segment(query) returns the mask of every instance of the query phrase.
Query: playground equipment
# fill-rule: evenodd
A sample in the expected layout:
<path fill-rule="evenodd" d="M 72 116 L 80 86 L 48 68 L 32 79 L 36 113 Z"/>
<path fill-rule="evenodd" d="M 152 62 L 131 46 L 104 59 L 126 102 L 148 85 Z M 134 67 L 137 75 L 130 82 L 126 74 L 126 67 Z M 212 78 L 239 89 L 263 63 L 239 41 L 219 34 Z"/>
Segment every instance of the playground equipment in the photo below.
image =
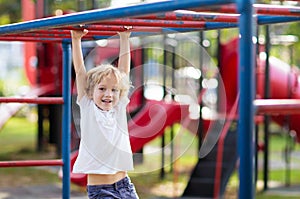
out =
<path fill-rule="evenodd" d="M 62 125 L 63 141 L 62 160 L 32 161 L 25 161 L 1 162 L 0 167 L 13 166 L 26 166 L 59 165 L 63 167 L 63 198 L 70 198 L 70 130 L 69 125 L 71 121 L 71 81 L 70 40 L 69 30 L 79 28 L 77 24 L 85 24 L 91 33 L 84 39 L 89 40 L 103 39 L 116 34 L 116 31 L 122 31 L 122 25 L 134 25 L 132 37 L 141 35 L 164 34 L 176 31 L 179 32 L 186 32 L 222 28 L 239 27 L 241 37 L 239 48 L 240 55 L 239 60 L 238 77 L 239 105 L 237 109 L 239 118 L 238 129 L 238 139 L 240 163 L 239 172 L 240 181 L 239 188 L 239 198 L 253 198 L 254 191 L 253 178 L 253 149 L 252 136 L 255 112 L 261 114 L 276 109 L 278 114 L 285 113 L 285 107 L 294 104 L 287 100 L 282 101 L 278 100 L 271 105 L 266 101 L 262 99 L 254 101 L 254 64 L 253 45 L 252 41 L 254 20 L 252 16 L 254 12 L 258 14 L 257 19 L 257 24 L 263 24 L 284 22 L 299 21 L 299 9 L 296 7 L 274 6 L 266 5 L 253 5 L 252 1 L 247 0 L 243 1 L 217 0 L 208 0 L 204 1 L 192 0 L 185 1 L 167 1 L 152 3 L 148 3 L 118 8 L 111 8 L 99 10 L 95 10 L 55 17 L 51 17 L 42 19 L 0 26 L 0 40 L 7 41 L 59 42 L 63 44 L 63 89 L 62 98 L 47 99 L 45 98 L 19 100 L 25 103 L 43 103 L 46 101 L 49 103 L 63 103 Z M 175 10 L 193 10 L 198 13 L 188 13 L 172 12 Z M 300 108 L 298 101 L 296 109 L 293 113 L 299 112 Z M 205 11 L 218 13 L 201 13 Z M 8 102 L 8 100 L 4 99 L 0 102 Z M 216 6 L 212 10 L 210 6 Z M 226 12 L 231 14 L 223 14 Z"/>
<path fill-rule="evenodd" d="M 235 116 L 233 116 L 233 120 L 228 122 L 233 122 L 233 128 L 225 124 L 217 144 L 205 158 L 199 160 L 191 176 L 191 178 L 184 194 L 192 196 L 199 196 L 213 198 L 217 198 L 223 195 L 229 177 L 237 164 L 236 143 L 236 133 Z M 271 57 L 269 61 L 270 67 L 270 84 L 271 88 L 270 97 L 273 100 L 266 100 L 263 112 L 271 115 L 273 121 L 277 122 L 280 126 L 288 125 L 290 130 L 295 130 L 297 142 L 299 143 L 300 135 L 299 126 L 296 121 L 299 121 L 299 117 L 298 110 L 294 107 L 298 107 L 299 97 L 299 71 L 290 66 L 277 58 Z M 236 105 L 238 97 L 238 85 L 237 80 L 238 68 L 238 59 L 239 53 L 237 49 L 239 39 L 235 38 L 228 42 L 220 45 L 220 58 L 219 62 L 221 75 L 226 92 L 227 109 L 232 111 L 229 115 L 236 115 Z M 264 94 L 266 72 L 265 67 L 266 60 L 258 56 L 257 68 L 255 76 L 257 80 L 257 91 L 256 95 L 258 99 L 263 98 Z M 277 99 L 287 99 L 288 104 L 280 105 L 280 102 L 286 101 Z M 290 114 L 287 122 L 284 114 Z M 261 105 L 261 101 L 257 100 L 257 105 Z M 257 119 L 256 122 L 261 122 L 261 119 Z M 198 189 L 198 187 L 206 187 L 203 189 Z M 221 175 L 219 178 L 215 176 Z"/>
<path fill-rule="evenodd" d="M 54 89 L 50 86 L 41 86 L 43 87 L 34 88 L 29 91 L 20 97 L 20 96 L 2 98 L 2 102 L 16 102 L 12 104 L 7 103 L 3 104 L 0 105 L 0 113 L 1 111 L 0 120 L 0 130 L 6 122 L 18 111 L 23 107 L 22 101 L 26 98 L 29 98 L 26 100 L 32 100 L 32 102 L 36 102 L 31 98 L 39 96 L 50 90 L 52 90 Z"/>
<path fill-rule="evenodd" d="M 237 106 L 237 68 L 238 52 L 237 50 L 238 40 L 234 39 L 220 46 L 220 58 L 221 76 L 225 86 L 226 94 L 227 110 L 232 112 L 226 117 L 233 119 L 228 119 L 225 125 L 213 126 L 210 130 L 210 136 L 219 136 L 218 129 L 222 129 L 220 135 L 218 143 L 212 149 L 205 157 L 199 159 L 192 173 L 188 184 L 183 195 L 186 196 L 216 198 L 223 195 L 225 191 L 226 185 L 232 173 L 236 166 L 238 157 L 236 151 L 237 145 L 236 141 L 237 131 L 235 122 Z M 173 104 L 162 102 L 152 101 L 148 101 L 144 107 L 129 122 L 129 130 L 131 134 L 131 142 L 133 152 L 137 152 L 142 147 L 150 141 L 163 134 L 164 129 L 172 124 L 181 121 L 179 116 L 188 118 L 187 106 L 181 106 L 181 111 Z M 271 83 L 273 90 L 278 90 L 279 92 L 274 93 L 278 96 L 271 95 L 271 97 L 280 99 L 287 98 L 288 90 L 292 90 L 295 95 L 297 89 L 288 87 L 287 84 L 295 81 L 290 81 L 286 76 L 292 75 L 296 81 L 299 74 L 289 70 L 290 66 L 274 58 L 273 59 L 278 62 L 271 62 Z M 263 87 L 262 80 L 264 77 L 264 68 L 263 64 L 265 60 L 260 60 L 256 75 L 259 82 L 257 96 L 263 95 L 261 91 Z M 71 181 L 81 186 L 85 186 L 87 181 L 86 175 L 75 174 L 71 173 Z M 157 108 L 158 112 L 152 113 L 153 116 L 149 117 L 149 111 L 153 105 L 163 106 L 166 110 L 172 108 L 167 117 L 163 115 L 169 111 Z M 77 151 L 71 154 L 71 168 L 77 157 Z M 282 125 L 282 121 L 275 119 L 282 116 L 274 116 L 275 121 Z M 207 132 L 209 124 L 203 126 L 204 132 Z M 108 49 L 103 57 L 109 57 L 110 54 Z M 189 119 L 188 124 L 195 122 Z M 210 120 L 204 120 L 205 123 L 210 123 Z M 160 120 L 165 117 L 168 121 Z M 195 128 L 190 131 L 196 133 Z M 298 117 L 298 115 L 293 115 L 290 117 Z M 292 129 L 293 119 L 290 123 Z M 297 83 L 290 84 L 297 86 Z M 178 113 L 173 113 L 176 109 Z M 133 137 L 135 133 L 138 137 Z M 175 114 L 178 119 L 174 118 Z M 158 113 L 163 111 L 163 114 Z M 293 125 L 297 128 L 299 126 Z M 232 70 L 227 70 L 229 68 Z"/>
<path fill-rule="evenodd" d="M 274 57 L 270 57 L 269 61 L 270 69 L 269 68 L 270 80 L 269 82 L 270 86 L 270 99 L 273 99 L 273 101 L 269 101 L 269 104 L 275 103 L 277 99 L 289 99 L 292 107 L 297 106 L 296 103 L 300 98 L 299 70 L 290 66 L 286 63 Z M 237 82 L 238 52 L 235 50 L 238 45 L 238 39 L 233 39 L 233 40 L 221 46 L 221 75 L 223 79 L 226 92 L 227 102 L 227 107 L 231 108 L 236 99 L 238 92 Z M 265 83 L 266 67 L 265 68 L 266 60 L 260 56 L 257 58 L 256 81 L 257 79 L 256 91 L 257 89 L 256 96 L 258 100 L 264 98 Z M 297 142 L 300 142 L 300 127 L 298 123 L 300 115 L 299 116 L 297 109 L 291 110 L 286 105 L 282 108 L 286 109 L 285 112 L 290 114 L 288 124 L 290 130 L 295 130 L 296 134 Z M 280 125 L 285 125 L 285 115 L 277 114 L 277 110 L 272 109 L 268 110 L 271 115 L 272 115 L 272 119 Z M 232 70 L 225 70 L 230 67 Z"/>

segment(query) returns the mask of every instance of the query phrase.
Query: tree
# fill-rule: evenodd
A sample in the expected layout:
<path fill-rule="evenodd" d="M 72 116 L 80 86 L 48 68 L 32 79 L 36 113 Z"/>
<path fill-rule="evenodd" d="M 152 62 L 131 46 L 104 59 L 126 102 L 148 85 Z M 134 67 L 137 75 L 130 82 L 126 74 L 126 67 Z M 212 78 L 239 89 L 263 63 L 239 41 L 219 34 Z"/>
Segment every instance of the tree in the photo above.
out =
<path fill-rule="evenodd" d="M 294 51 L 295 53 L 293 57 L 293 55 L 291 56 L 295 59 L 293 61 L 296 66 L 300 67 L 300 56 L 297 55 L 300 50 L 300 26 L 299 22 L 293 22 L 295 23 L 290 23 L 290 24 L 287 29 L 286 28 L 285 34 L 297 36 L 298 37 L 298 41 L 293 45 L 294 49 L 293 53 Z"/>
<path fill-rule="evenodd" d="M 21 20 L 21 11 L 20 0 L 0 0 L 0 23 L 1 25 L 6 24 L 18 22 Z"/>
<path fill-rule="evenodd" d="M 45 10 L 46 11 L 45 16 L 49 15 L 53 15 L 57 9 L 59 9 L 65 11 L 74 10 L 72 11 L 88 10 L 98 8 L 102 8 L 109 7 L 111 0 L 75 0 L 77 1 L 71 0 L 44 0 Z M 8 24 L 13 23 L 20 22 L 21 20 L 21 0 L 0 0 L 0 25 Z M 37 3 L 37 0 L 31 0 L 36 3 Z"/>

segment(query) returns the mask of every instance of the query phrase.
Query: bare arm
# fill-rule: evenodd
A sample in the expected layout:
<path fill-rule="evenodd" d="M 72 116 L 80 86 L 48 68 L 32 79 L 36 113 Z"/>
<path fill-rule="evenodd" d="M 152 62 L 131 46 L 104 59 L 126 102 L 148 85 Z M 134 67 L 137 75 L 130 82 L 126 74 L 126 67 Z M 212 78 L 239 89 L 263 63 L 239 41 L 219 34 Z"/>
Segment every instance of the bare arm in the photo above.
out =
<path fill-rule="evenodd" d="M 83 58 L 81 46 L 81 38 L 89 32 L 86 30 L 82 30 L 84 31 L 71 31 L 72 41 L 72 51 L 74 68 L 76 75 L 76 83 L 77 87 L 78 99 L 79 100 L 85 95 L 86 81 L 86 71 Z"/>
<path fill-rule="evenodd" d="M 131 33 L 129 32 L 119 32 L 120 40 L 120 47 L 119 56 L 118 67 L 120 71 L 125 73 L 128 74 L 129 74 L 130 70 L 130 63 L 131 59 L 130 54 L 130 47 L 129 38 Z"/>

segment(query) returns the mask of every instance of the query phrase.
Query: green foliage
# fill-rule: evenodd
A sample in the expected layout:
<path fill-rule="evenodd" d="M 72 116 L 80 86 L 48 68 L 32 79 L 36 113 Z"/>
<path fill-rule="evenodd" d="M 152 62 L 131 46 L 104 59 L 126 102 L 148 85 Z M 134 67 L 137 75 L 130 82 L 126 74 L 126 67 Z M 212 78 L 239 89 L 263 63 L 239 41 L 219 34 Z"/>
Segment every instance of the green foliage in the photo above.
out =
<path fill-rule="evenodd" d="M 10 19 L 9 15 L 5 14 L 2 14 L 0 17 L 0 22 L 1 26 L 3 24 L 9 24 L 10 23 Z"/>
<path fill-rule="evenodd" d="M 44 0 L 45 4 L 45 16 L 54 14 L 56 10 L 62 10 L 67 12 L 71 11 L 88 10 L 96 8 L 102 8 L 109 7 L 111 0 L 106 0 L 84 1 L 64 0 L 60 0 L 46 1 Z M 15 23 L 21 21 L 22 18 L 21 13 L 22 15 L 21 1 L 19 0 L 0 0 L 0 25 Z M 35 3 L 37 3 L 37 1 L 35 0 L 31 0 Z"/>
<path fill-rule="evenodd" d="M 0 22 L 1 26 L 3 24 L 14 23 L 20 21 L 21 17 L 21 9 L 20 0 L 0 0 Z"/>
<path fill-rule="evenodd" d="M 294 50 L 293 57 L 294 60 L 293 61 L 296 66 L 300 67 L 300 56 L 297 56 L 300 51 L 300 26 L 299 22 L 293 22 L 295 23 L 290 23 L 290 24 L 287 28 L 285 32 L 285 34 L 293 35 L 298 37 L 298 41 L 293 45 L 293 52 Z"/>
<path fill-rule="evenodd" d="M 1 79 L 0 82 L 0 96 L 4 96 L 4 83 Z"/>
<path fill-rule="evenodd" d="M 30 122 L 25 118 L 18 118 L 14 117 L 10 119 L 0 131 L 0 143 L 1 147 L 0 158 L 2 160 L 14 159 L 16 156 L 19 158 L 24 156 L 24 152 L 27 151 L 33 151 L 35 147 L 35 137 L 36 129 L 37 127 L 35 123 L 31 122 Z M 22 152 L 22 154 L 18 153 Z"/>
<path fill-rule="evenodd" d="M 237 37 L 238 37 L 239 33 L 239 29 L 237 28 L 231 28 L 229 29 L 223 29 L 219 32 L 221 32 L 221 43 L 225 43 L 228 42 L 233 39 Z"/>
<path fill-rule="evenodd" d="M 49 11 L 48 12 L 52 14 L 56 11 L 54 10 L 62 10 L 66 12 L 72 11 L 76 11 L 77 10 L 77 6 L 75 2 L 70 0 L 61 1 L 57 1 L 57 0 L 53 2 L 48 2 L 48 5 L 47 6 Z"/>
<path fill-rule="evenodd" d="M 61 1 L 63 0 L 56 0 L 54 1 L 49 1 L 47 7 L 48 5 L 48 12 L 50 13 L 54 13 L 57 9 L 62 10 L 66 12 L 71 12 L 78 11 L 95 9 L 100 8 L 104 8 L 109 7 L 111 0 L 103 0 L 85 1 L 81 1 L 67 0 Z"/>
<path fill-rule="evenodd" d="M 111 2 L 111 0 L 97 0 L 97 3 L 100 9 L 101 8 L 109 7 L 109 6 Z"/>

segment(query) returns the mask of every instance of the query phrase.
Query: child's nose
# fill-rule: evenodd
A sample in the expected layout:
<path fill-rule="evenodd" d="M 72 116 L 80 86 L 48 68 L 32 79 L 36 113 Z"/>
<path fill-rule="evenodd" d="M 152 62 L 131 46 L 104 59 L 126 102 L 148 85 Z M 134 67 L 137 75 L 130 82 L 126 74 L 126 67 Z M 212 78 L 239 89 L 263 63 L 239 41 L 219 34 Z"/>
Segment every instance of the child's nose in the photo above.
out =
<path fill-rule="evenodd" d="M 107 89 L 105 93 L 106 96 L 112 96 L 112 92 L 113 93 L 111 89 Z"/>

